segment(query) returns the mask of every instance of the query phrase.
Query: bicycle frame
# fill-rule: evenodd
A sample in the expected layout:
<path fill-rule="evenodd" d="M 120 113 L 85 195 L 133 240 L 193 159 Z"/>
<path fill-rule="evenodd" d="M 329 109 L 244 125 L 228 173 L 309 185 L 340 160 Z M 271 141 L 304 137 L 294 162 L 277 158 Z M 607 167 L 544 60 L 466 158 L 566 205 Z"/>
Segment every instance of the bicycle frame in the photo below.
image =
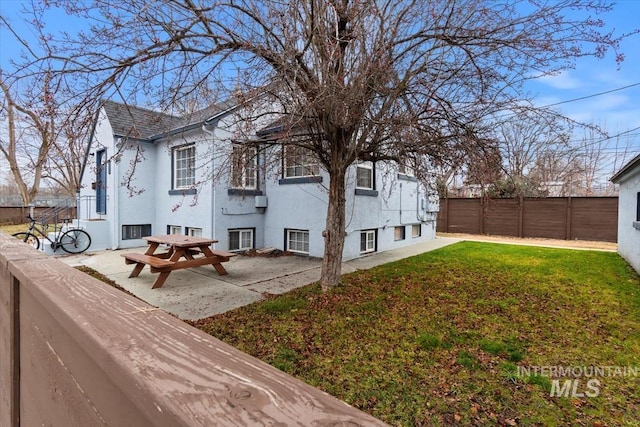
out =
<path fill-rule="evenodd" d="M 28 215 L 28 219 L 30 220 L 30 224 L 27 232 L 31 233 L 37 236 L 39 235 L 48 241 L 52 246 L 54 253 L 58 248 L 58 239 L 54 241 L 49 238 L 47 230 L 49 225 L 43 223 L 39 226 L 34 218 L 30 215 Z M 58 238 L 60 234 L 62 232 L 63 226 L 59 227 L 55 223 L 53 231 Z M 63 220 L 64 224 L 68 221 Z"/>
<path fill-rule="evenodd" d="M 79 228 L 67 226 L 72 221 L 66 219 L 62 221 L 62 225 L 54 224 L 54 234 L 55 238 L 51 239 L 48 234 L 48 225 L 44 223 L 37 225 L 35 219 L 31 214 L 26 217 L 30 220 L 29 226 L 26 232 L 15 233 L 14 236 L 19 238 L 26 242 L 29 240 L 29 236 L 32 236 L 34 240 L 34 246 L 38 249 L 42 238 L 50 243 L 51 248 L 54 252 L 61 248 L 68 253 L 74 254 L 81 253 L 88 249 L 91 244 L 91 237 L 87 232 Z"/>

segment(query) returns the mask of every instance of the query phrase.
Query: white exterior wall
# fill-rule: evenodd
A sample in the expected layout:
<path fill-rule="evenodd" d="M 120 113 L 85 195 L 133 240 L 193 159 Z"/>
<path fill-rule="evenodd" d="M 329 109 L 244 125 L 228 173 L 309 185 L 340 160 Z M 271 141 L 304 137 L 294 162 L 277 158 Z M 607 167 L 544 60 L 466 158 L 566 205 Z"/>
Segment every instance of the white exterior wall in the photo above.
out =
<path fill-rule="evenodd" d="M 122 240 L 122 225 L 151 224 L 151 234 L 166 234 L 168 225 L 180 226 L 183 234 L 186 227 L 201 228 L 203 236 L 217 239 L 216 249 L 229 250 L 229 229 L 254 229 L 255 248 L 270 247 L 286 249 L 286 229 L 309 230 L 309 257 L 323 257 L 324 241 L 322 235 L 327 214 L 329 175 L 321 170 L 322 183 L 291 183 L 272 171 L 267 171 L 267 176 L 258 176 L 258 190 L 268 201 L 267 209 L 256 209 L 254 193 L 242 194 L 230 191 L 227 156 L 232 130 L 223 120 L 212 135 L 199 128 L 155 143 L 143 142 L 132 142 L 117 163 L 112 160 L 111 171 L 107 176 L 107 214 L 101 217 L 108 221 L 109 248 L 120 248 L 145 246 L 144 239 Z M 377 234 L 376 248 L 378 252 L 409 245 L 435 238 L 435 215 L 428 212 L 434 209 L 424 189 L 414 179 L 398 175 L 393 164 L 378 162 L 375 175 L 377 195 L 356 194 L 355 177 L 355 164 L 348 172 L 346 182 L 346 235 L 343 256 L 345 260 L 360 257 L 360 231 L 375 229 Z M 196 142 L 196 167 L 197 195 L 169 194 L 172 187 L 172 147 Z M 109 157 L 117 152 L 109 120 L 101 120 L 97 125 L 92 152 L 100 145 L 107 147 Z M 142 193 L 130 196 L 121 183 L 134 159 L 134 147 L 142 148 L 143 160 L 137 164 L 131 183 Z M 91 182 L 95 181 L 95 168 L 89 165 L 84 175 L 81 196 L 95 196 L 95 190 L 91 190 Z M 394 240 L 394 229 L 397 225 L 405 228 L 405 239 Z M 413 224 L 421 224 L 421 236 L 412 238 Z M 95 218 L 95 200 L 92 206 Z"/>
<path fill-rule="evenodd" d="M 346 181 L 347 192 L 346 203 L 346 234 L 343 256 L 344 260 L 352 259 L 360 256 L 360 231 L 374 229 L 377 233 L 377 251 L 383 251 L 413 244 L 435 238 L 435 221 L 422 222 L 418 219 L 436 218 L 433 214 L 428 216 L 422 208 L 428 206 L 421 201 L 427 198 L 423 190 L 417 194 L 418 183 L 412 180 L 389 178 L 392 182 L 387 182 L 382 173 L 376 173 L 377 196 L 363 195 L 355 195 L 355 165 L 350 168 Z M 325 228 L 328 199 L 326 188 L 329 183 L 329 176 L 322 171 L 322 183 L 288 184 L 279 184 L 277 180 L 269 179 L 267 189 L 269 204 L 265 218 L 265 245 L 285 249 L 285 229 L 309 230 L 309 256 L 322 257 L 324 253 L 324 243 L 322 232 Z M 405 226 L 405 239 L 396 241 L 394 235 L 394 226 Z M 411 227 L 414 224 L 421 224 L 421 236 L 413 239 Z M 381 172 L 385 165 L 380 164 L 375 167 Z M 402 184 L 402 200 L 400 196 L 400 188 Z"/>
<path fill-rule="evenodd" d="M 122 241 L 122 224 L 144 224 L 153 222 L 156 191 L 156 183 L 152 178 L 156 160 L 156 147 L 152 144 L 133 140 L 126 142 L 126 146 L 121 149 L 118 148 L 119 139 L 114 138 L 112 127 L 102 110 L 96 127 L 90 150 L 90 155 L 82 178 L 80 198 L 82 226 L 92 235 L 92 244 L 90 250 L 114 249 L 144 245 L 144 241 L 140 239 Z M 105 214 L 97 214 L 96 209 L 96 198 L 97 190 L 92 188 L 92 183 L 96 182 L 96 152 L 105 148 L 108 162 L 105 184 L 107 197 Z M 144 161 L 137 163 L 135 172 L 131 177 L 131 183 L 139 190 L 144 190 L 140 194 L 130 195 L 123 183 L 123 178 L 130 174 L 130 168 L 134 160 L 137 147 L 144 157 Z M 106 221 L 108 225 L 101 224 L 96 221 Z"/>
<path fill-rule="evenodd" d="M 167 229 L 169 225 L 182 227 L 182 234 L 186 234 L 186 227 L 202 229 L 202 237 L 214 237 L 212 217 L 212 190 L 210 182 L 210 168 L 212 149 L 211 142 L 201 129 L 172 137 L 168 140 L 157 143 L 157 161 L 154 171 L 153 179 L 157 184 L 157 198 L 155 208 L 156 215 L 152 230 L 152 234 L 167 234 Z M 186 194 L 177 190 L 177 194 L 169 194 L 173 190 L 172 175 L 172 149 L 190 143 L 195 143 L 196 170 L 195 174 L 196 186 L 196 194 Z"/>
<path fill-rule="evenodd" d="M 103 109 L 99 116 L 91 143 L 90 151 L 91 155 L 88 157 L 81 183 L 80 198 L 80 220 L 101 219 L 109 219 L 109 213 L 113 212 L 107 205 L 107 215 L 98 215 L 96 212 L 96 203 L 92 198 L 96 196 L 96 191 L 92 188 L 92 184 L 96 179 L 96 161 L 95 154 L 99 147 L 105 147 L 109 153 L 114 153 L 114 140 L 112 128 L 106 117 Z M 111 202 L 111 197 L 108 197 L 107 204 Z"/>
<path fill-rule="evenodd" d="M 636 222 L 637 197 L 637 193 L 640 192 L 640 168 L 636 168 L 636 170 L 622 181 L 620 181 L 618 218 L 618 253 L 629 262 L 634 269 L 640 273 L 640 222 Z"/>
<path fill-rule="evenodd" d="M 266 214 L 264 227 L 265 233 L 265 246 L 286 249 L 285 242 L 285 230 L 309 230 L 309 255 L 315 257 L 323 257 L 324 240 L 321 233 L 325 228 L 328 195 L 323 185 L 328 187 L 329 183 L 328 174 L 321 172 L 322 183 L 279 183 L 280 178 L 275 179 L 271 176 L 267 180 L 267 187 L 268 206 Z"/>
<path fill-rule="evenodd" d="M 395 165 L 379 162 L 376 166 L 376 188 L 378 192 L 377 196 L 360 195 L 356 194 L 355 183 L 355 166 L 351 167 L 347 179 L 346 229 L 347 233 L 343 254 L 345 260 L 363 256 L 360 252 L 360 237 L 361 231 L 375 229 L 377 234 L 376 251 L 379 252 L 410 245 L 435 238 L 435 221 L 430 221 L 436 217 L 427 213 L 428 204 L 424 201 L 428 196 L 416 180 L 398 175 L 395 171 Z M 404 227 L 406 237 L 402 240 L 395 240 L 395 227 Z M 421 236 L 412 238 L 412 227 L 415 223 L 421 225 Z"/>

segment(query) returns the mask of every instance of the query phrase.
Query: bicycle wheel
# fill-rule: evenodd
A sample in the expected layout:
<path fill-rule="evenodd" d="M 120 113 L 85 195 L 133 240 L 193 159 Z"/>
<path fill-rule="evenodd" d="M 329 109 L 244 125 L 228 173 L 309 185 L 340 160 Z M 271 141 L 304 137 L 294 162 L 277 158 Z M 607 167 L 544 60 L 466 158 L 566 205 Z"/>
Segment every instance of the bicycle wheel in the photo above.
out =
<path fill-rule="evenodd" d="M 40 243 L 39 238 L 35 235 L 29 232 L 20 232 L 18 233 L 14 233 L 13 236 L 30 245 L 36 249 L 39 249 L 40 245 Z"/>
<path fill-rule="evenodd" d="M 88 233 L 80 229 L 73 229 L 66 232 L 60 237 L 59 241 L 59 245 L 65 252 L 74 254 L 78 254 L 83 252 L 88 249 L 91 243 L 91 239 Z"/>

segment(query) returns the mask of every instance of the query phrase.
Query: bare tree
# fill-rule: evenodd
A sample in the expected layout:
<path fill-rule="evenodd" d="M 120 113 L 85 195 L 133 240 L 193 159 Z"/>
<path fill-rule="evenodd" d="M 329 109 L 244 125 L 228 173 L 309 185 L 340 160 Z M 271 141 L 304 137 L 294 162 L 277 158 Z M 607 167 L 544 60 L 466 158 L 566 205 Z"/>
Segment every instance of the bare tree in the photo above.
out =
<path fill-rule="evenodd" d="M 49 180 L 65 189 L 68 195 L 75 195 L 79 187 L 79 178 L 86 139 L 92 115 L 85 105 L 79 106 L 73 102 L 76 92 L 69 89 L 76 85 L 72 77 L 52 71 L 52 61 L 45 59 L 53 53 L 49 35 L 44 32 L 43 10 L 36 7 L 29 9 L 25 3 L 23 10 L 26 16 L 23 24 L 27 31 L 36 36 L 34 43 L 16 32 L 12 22 L 0 14 L 0 25 L 3 29 L 4 42 L 16 44 L 23 47 L 22 54 L 11 59 L 0 72 L 0 115 L 6 127 L 0 131 L 0 150 L 8 163 L 18 190 L 25 205 L 32 203 L 44 181 Z"/>
<path fill-rule="evenodd" d="M 523 104 L 522 82 L 536 74 L 542 75 L 570 67 L 575 58 L 586 55 L 602 56 L 608 49 L 617 47 L 617 39 L 600 32 L 601 22 L 577 11 L 600 13 L 610 9 L 599 2 L 571 0 L 520 5 L 514 2 L 394 0 L 292 0 L 287 2 L 250 0 L 200 2 L 131 0 L 126 2 L 98 0 L 79 3 L 61 2 L 68 12 L 91 20 L 91 30 L 77 35 L 63 35 L 49 57 L 64 62 L 65 72 L 85 73 L 97 82 L 87 94 L 91 101 L 116 89 L 121 92 L 141 91 L 168 102 L 184 97 L 203 86 L 227 82 L 241 73 L 244 86 L 226 85 L 247 92 L 264 87 L 275 112 L 284 115 L 279 143 L 296 145 L 311 152 L 330 175 L 321 285 L 325 288 L 339 284 L 345 229 L 345 180 L 347 168 L 355 161 L 393 160 L 404 163 L 407 157 L 428 156 L 434 164 L 468 152 L 479 153 L 490 132 L 489 121 L 498 113 Z"/>
<path fill-rule="evenodd" d="M 548 111 L 541 111 L 523 110 L 515 113 L 497 127 L 497 133 L 500 140 L 500 150 L 502 155 L 505 180 L 513 190 L 508 193 L 512 196 L 518 196 L 533 197 L 543 195 L 539 192 L 545 183 L 536 179 L 542 175 L 531 174 L 535 166 L 542 166 L 536 161 L 549 151 L 554 152 L 555 157 L 567 157 L 567 163 L 573 155 L 573 149 L 569 144 L 571 132 L 574 126 L 572 122 Z"/>
<path fill-rule="evenodd" d="M 79 189 L 80 181 L 80 173 L 91 117 L 86 110 L 67 106 L 62 102 L 58 102 L 58 98 L 64 98 L 67 94 L 60 81 L 54 82 L 49 72 L 25 78 L 15 78 L 10 82 L 6 80 L 0 80 L 1 95 L 0 116 L 6 122 L 6 131 L 0 133 L 0 150 L 8 163 L 19 192 L 25 206 L 32 203 L 45 180 L 50 180 L 66 190 L 67 195 L 74 196 Z M 40 81 L 37 77 L 44 77 Z"/>
<path fill-rule="evenodd" d="M 56 137 L 51 145 L 43 171 L 42 178 L 51 181 L 57 186 L 63 189 L 67 196 L 75 197 L 80 188 L 81 172 L 84 160 L 85 151 L 91 129 L 92 116 L 89 111 L 78 109 L 65 109 L 57 112 L 58 126 L 59 128 Z"/>
<path fill-rule="evenodd" d="M 25 206 L 29 205 L 35 198 L 41 183 L 43 169 L 55 137 L 55 132 L 53 120 L 55 107 L 50 88 L 51 81 L 46 74 L 45 80 L 41 83 L 43 87 L 40 97 L 30 94 L 26 91 L 21 94 L 14 90 L 6 80 L 0 80 L 0 87 L 2 91 L 2 101 L 0 105 L 0 116 L 4 119 L 7 126 L 6 132 L 0 133 L 0 150 L 8 163 L 19 192 Z"/>

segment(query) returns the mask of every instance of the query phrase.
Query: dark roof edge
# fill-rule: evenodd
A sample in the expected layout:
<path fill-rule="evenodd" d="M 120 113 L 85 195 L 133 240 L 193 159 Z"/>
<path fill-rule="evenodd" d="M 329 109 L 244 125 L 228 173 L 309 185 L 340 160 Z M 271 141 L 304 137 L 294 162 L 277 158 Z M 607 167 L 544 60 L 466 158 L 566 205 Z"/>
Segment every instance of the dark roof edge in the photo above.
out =
<path fill-rule="evenodd" d="M 630 172 L 636 167 L 640 166 L 640 154 L 633 159 L 624 166 L 616 173 L 610 178 L 610 182 L 617 183 L 622 180 L 622 178 Z"/>
<path fill-rule="evenodd" d="M 204 125 L 208 125 L 212 124 L 216 122 L 240 108 L 241 104 L 237 103 L 226 109 L 210 117 L 203 122 Z"/>
<path fill-rule="evenodd" d="M 205 126 L 209 126 L 214 124 L 227 115 L 231 113 L 241 106 L 238 104 L 236 104 L 231 107 L 216 114 L 206 119 L 170 130 L 161 134 L 151 136 L 148 140 L 151 141 L 156 141 L 159 139 L 170 137 L 180 133 L 186 132 L 197 129 L 204 125 Z"/>

